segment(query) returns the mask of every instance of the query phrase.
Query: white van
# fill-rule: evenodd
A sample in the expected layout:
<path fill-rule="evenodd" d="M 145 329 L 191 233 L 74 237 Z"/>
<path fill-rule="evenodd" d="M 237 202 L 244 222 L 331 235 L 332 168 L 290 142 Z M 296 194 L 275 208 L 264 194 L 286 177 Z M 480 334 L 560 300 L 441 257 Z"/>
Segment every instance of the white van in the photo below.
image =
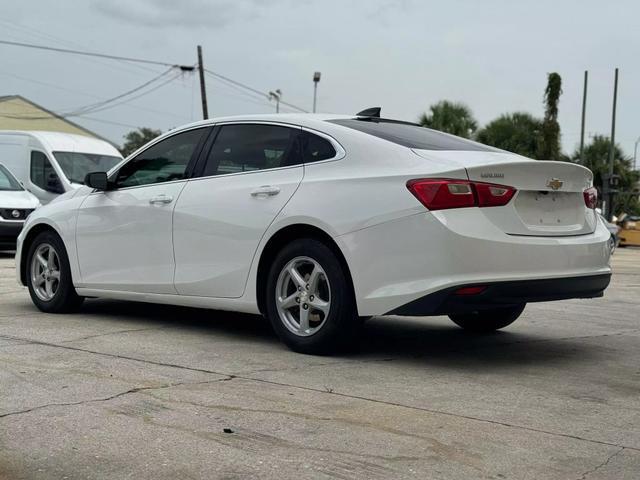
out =
<path fill-rule="evenodd" d="M 108 171 L 123 159 L 117 149 L 105 141 L 85 136 L 58 132 L 38 131 L 0 131 L 0 163 L 7 167 L 26 189 L 37 197 L 43 205 L 64 192 L 77 188 L 82 184 L 87 173 L 95 171 Z"/>

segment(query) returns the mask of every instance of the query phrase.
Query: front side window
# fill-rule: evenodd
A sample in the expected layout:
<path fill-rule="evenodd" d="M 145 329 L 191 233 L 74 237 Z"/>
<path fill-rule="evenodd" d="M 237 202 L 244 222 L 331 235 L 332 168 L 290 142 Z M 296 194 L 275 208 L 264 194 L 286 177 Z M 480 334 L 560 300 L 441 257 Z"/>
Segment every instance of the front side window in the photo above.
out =
<path fill-rule="evenodd" d="M 75 152 L 55 151 L 53 154 L 66 177 L 72 182 L 83 184 L 86 175 L 91 172 L 107 172 L 119 163 L 122 159 L 121 157 L 105 155 Z"/>
<path fill-rule="evenodd" d="M 30 181 L 36 186 L 46 191 L 53 193 L 64 193 L 64 189 L 56 172 L 55 171 L 48 158 L 43 152 L 37 151 L 31 151 L 30 176 Z"/>
<path fill-rule="evenodd" d="M 199 144 L 209 128 L 199 128 L 174 135 L 159 142 L 145 150 L 128 162 L 118 171 L 115 181 L 118 188 L 147 185 L 177 180 L 184 179 L 187 167 Z"/>
<path fill-rule="evenodd" d="M 208 156 L 203 173 L 204 176 L 209 176 L 262 170 L 302 164 L 302 160 L 297 144 L 294 140 L 300 131 L 286 127 L 271 125 L 248 124 L 222 125 Z"/>
<path fill-rule="evenodd" d="M 20 184 L 10 172 L 2 165 L 0 165 L 0 191 L 18 191 L 23 190 Z"/>

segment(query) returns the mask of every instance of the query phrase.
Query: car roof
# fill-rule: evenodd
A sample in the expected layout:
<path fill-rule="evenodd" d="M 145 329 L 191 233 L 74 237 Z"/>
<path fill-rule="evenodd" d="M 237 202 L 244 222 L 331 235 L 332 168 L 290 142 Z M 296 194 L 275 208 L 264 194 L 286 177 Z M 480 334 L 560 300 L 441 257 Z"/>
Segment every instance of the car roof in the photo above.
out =
<path fill-rule="evenodd" d="M 312 128 L 319 128 L 326 127 L 326 120 L 355 118 L 355 115 L 326 114 L 326 113 L 319 114 L 307 113 L 279 113 L 277 114 L 264 114 L 242 115 L 227 116 L 212 118 L 207 120 L 203 120 L 178 127 L 172 131 L 176 131 L 195 127 L 211 125 L 228 122 L 272 122 L 296 125 Z"/>

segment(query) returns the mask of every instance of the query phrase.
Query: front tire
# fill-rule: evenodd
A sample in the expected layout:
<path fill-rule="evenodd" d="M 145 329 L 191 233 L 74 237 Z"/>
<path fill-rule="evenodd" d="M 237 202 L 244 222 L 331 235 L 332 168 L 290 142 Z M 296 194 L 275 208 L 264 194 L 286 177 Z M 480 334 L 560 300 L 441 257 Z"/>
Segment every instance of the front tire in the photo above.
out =
<path fill-rule="evenodd" d="M 39 310 L 48 313 L 63 313 L 77 310 L 83 302 L 83 297 L 78 296 L 73 286 L 69 262 L 64 244 L 58 235 L 50 231 L 45 231 L 38 235 L 29 248 L 27 259 L 27 285 L 33 302 Z"/>
<path fill-rule="evenodd" d="M 452 321 L 462 328 L 469 331 L 479 333 L 488 333 L 505 327 L 513 323 L 522 313 L 526 305 L 527 304 L 484 310 L 463 314 L 450 314 L 449 317 Z"/>
<path fill-rule="evenodd" d="M 358 326 L 357 316 L 352 287 L 349 282 L 347 273 L 339 260 L 330 248 L 316 239 L 306 238 L 296 240 L 284 247 L 277 255 L 269 272 L 266 289 L 267 316 L 280 339 L 291 349 L 298 352 L 310 354 L 328 354 L 348 345 L 353 338 Z"/>

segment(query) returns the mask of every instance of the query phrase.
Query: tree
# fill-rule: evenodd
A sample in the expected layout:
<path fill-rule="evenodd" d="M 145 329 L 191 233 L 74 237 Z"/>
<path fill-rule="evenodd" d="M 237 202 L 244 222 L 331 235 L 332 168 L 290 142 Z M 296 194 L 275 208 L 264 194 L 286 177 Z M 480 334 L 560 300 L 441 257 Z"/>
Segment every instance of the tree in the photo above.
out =
<path fill-rule="evenodd" d="M 556 72 L 548 74 L 548 81 L 544 96 L 545 112 L 541 130 L 539 159 L 559 160 L 561 156 L 560 137 L 560 126 L 558 122 L 558 107 L 560 95 L 562 94 L 562 83 L 560 75 Z"/>
<path fill-rule="evenodd" d="M 159 130 L 143 127 L 133 130 L 124 135 L 125 142 L 121 150 L 121 154 L 126 157 L 133 152 L 150 141 L 159 136 L 162 132 Z"/>
<path fill-rule="evenodd" d="M 525 112 L 516 112 L 509 114 L 504 114 L 492 121 L 483 128 L 478 131 L 476 138 L 479 142 L 518 154 L 532 158 L 538 158 L 540 143 L 540 136 L 542 128 L 542 121 Z"/>
<path fill-rule="evenodd" d="M 632 162 L 630 158 L 625 156 L 620 147 L 617 143 L 614 147 L 614 174 L 619 175 L 620 179 L 617 189 L 621 194 L 617 195 L 614 208 L 616 214 L 624 213 L 640 213 L 640 206 L 637 195 L 627 195 L 630 193 L 636 191 L 638 182 L 640 178 L 640 174 L 632 169 Z M 594 185 L 598 188 L 601 198 L 603 189 L 603 177 L 609 172 L 609 164 L 608 159 L 610 144 L 609 137 L 602 135 L 595 135 L 589 144 L 585 146 L 583 155 L 584 159 L 582 165 L 590 169 L 594 175 Z M 580 163 L 580 153 L 578 147 L 572 155 L 572 162 Z"/>
<path fill-rule="evenodd" d="M 444 100 L 430 106 L 430 113 L 423 113 L 419 119 L 419 123 L 423 126 L 462 137 L 466 138 L 470 138 L 477 129 L 478 125 L 470 109 L 465 105 L 461 103 Z"/>

